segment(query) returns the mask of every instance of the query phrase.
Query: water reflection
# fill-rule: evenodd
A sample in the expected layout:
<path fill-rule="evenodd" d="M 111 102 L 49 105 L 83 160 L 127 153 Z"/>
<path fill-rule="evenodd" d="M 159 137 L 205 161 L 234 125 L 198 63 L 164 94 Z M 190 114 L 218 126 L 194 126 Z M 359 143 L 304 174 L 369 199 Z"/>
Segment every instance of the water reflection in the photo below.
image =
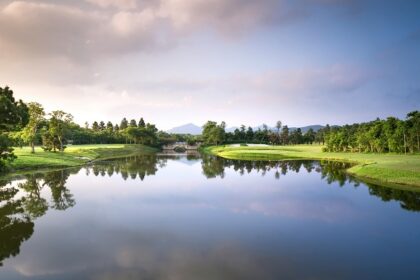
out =
<path fill-rule="evenodd" d="M 225 174 L 225 168 L 231 168 L 242 175 L 255 171 L 263 176 L 269 171 L 274 170 L 275 179 L 280 179 L 280 177 L 285 175 L 289 172 L 299 173 L 302 168 L 306 170 L 306 172 L 310 173 L 314 171 L 321 174 L 322 179 L 324 179 L 330 184 L 334 182 L 338 182 L 342 186 L 347 183 L 359 184 L 360 183 L 344 171 L 352 165 L 349 163 L 333 161 L 300 161 L 296 160 L 292 161 L 256 161 L 234 160 L 225 159 L 209 155 L 204 155 L 202 159 L 202 166 L 203 174 L 208 178 L 213 178 L 217 177 L 224 178 Z"/>
<path fill-rule="evenodd" d="M 142 181 L 148 176 L 155 175 L 159 168 L 163 168 L 166 164 L 167 158 L 163 157 L 159 157 L 155 155 L 138 155 L 129 157 L 116 159 L 100 162 L 86 168 L 87 175 L 92 173 L 96 176 L 108 176 L 119 175 L 125 180 L 130 179 L 134 180 L 138 178 Z"/>
<path fill-rule="evenodd" d="M 26 240 L 30 238 L 34 230 L 34 224 L 29 216 L 25 211 L 24 205 L 25 199 L 23 198 L 13 199 L 19 191 L 17 188 L 1 188 L 0 190 L 0 261 L 0 265 L 3 266 L 3 260 L 9 257 L 18 255 L 20 251 L 20 245 Z"/>
<path fill-rule="evenodd" d="M 6 181 L 0 181 L 0 266 L 5 259 L 19 254 L 21 244 L 32 236 L 34 229 L 34 220 L 46 214 L 49 208 L 57 210 L 65 210 L 75 205 L 75 201 L 70 191 L 66 186 L 66 182 L 70 175 L 78 172 L 78 170 L 61 170 L 52 172 L 28 175 L 23 177 L 24 182 L 13 185 Z M 49 203 L 45 195 L 45 188 L 49 189 L 51 198 Z"/>
<path fill-rule="evenodd" d="M 160 155 L 144 155 L 99 162 L 87 167 L 29 175 L 14 183 L 6 182 L 0 182 L 0 266 L 4 260 L 19 254 L 21 245 L 33 235 L 35 220 L 47 214 L 50 209 L 63 211 L 76 205 L 76 201 L 67 184 L 69 179 L 72 174 L 91 176 L 112 177 L 120 177 L 124 180 L 136 181 L 143 181 L 148 176 L 156 176 L 159 170 L 165 168 L 170 161 L 186 161 L 201 164 L 201 171 L 205 178 L 209 179 L 216 178 L 223 179 L 232 171 L 245 177 L 255 173 L 264 176 L 272 176 L 276 180 L 280 180 L 289 173 L 318 174 L 320 179 L 329 184 L 336 183 L 340 186 L 352 185 L 357 188 L 362 183 L 350 176 L 344 171 L 350 164 L 331 161 L 252 161 L 230 160 L 212 156 L 191 154 L 186 157 L 178 154 L 164 154 Z M 240 276 L 244 279 L 244 275 L 253 275 L 252 271 L 246 269 L 250 267 L 247 262 L 252 256 L 241 261 L 241 257 L 246 256 L 242 249 L 224 247 L 213 254 L 209 253 L 208 259 L 203 258 L 202 252 L 191 251 L 182 266 L 207 269 L 214 262 L 214 273 L 221 271 L 221 267 L 230 261 L 234 261 L 238 266 L 233 265 L 235 273 L 243 272 Z M 146 259 L 154 257 L 162 261 L 163 252 L 155 251 L 160 245 L 160 240 L 171 240 L 167 235 L 155 241 L 156 234 L 152 233 L 149 242 L 132 242 L 143 246 L 139 250 L 128 248 L 119 256 L 118 260 L 126 265 L 134 262 L 133 267 L 139 267 L 140 263 L 135 263 L 137 259 L 149 261 L 161 268 L 161 262 Z M 365 184 L 369 189 L 369 194 L 378 197 L 383 201 L 398 201 L 402 209 L 412 211 L 420 211 L 420 193 L 411 191 L 386 188 L 369 184 Z M 251 208 L 264 213 L 279 208 L 283 214 L 291 204 L 286 203 L 280 207 L 279 200 L 268 200 L 263 196 L 260 200 L 253 198 Z M 301 200 L 297 199 L 292 206 L 303 208 L 303 212 L 313 209 L 300 204 Z M 258 269 L 264 266 L 255 267 L 254 279 L 264 274 Z M 112 242 L 104 237 L 105 242 L 102 247 L 108 246 Z M 313 197 L 314 203 L 322 203 L 321 198 Z M 329 207 L 327 211 L 335 211 L 342 208 Z M 173 246 L 183 243 L 175 238 Z M 219 262 L 225 254 L 231 257 Z M 179 252 L 174 255 L 179 263 Z M 169 245 L 165 245 L 164 249 L 166 253 Z M 135 256 L 140 252 L 144 252 L 142 256 Z M 120 232 L 117 236 L 123 236 L 124 232 Z M 123 237 L 121 246 L 125 245 Z M 221 184 L 222 180 L 214 180 Z M 232 201 L 230 206 L 236 205 Z M 183 177 L 187 174 L 178 174 Z M 177 200 L 176 196 L 170 199 Z M 146 248 L 149 243 L 151 248 Z M 284 196 L 284 200 L 290 199 Z M 160 207 L 166 207 L 163 203 Z"/>
<path fill-rule="evenodd" d="M 287 161 L 256 161 L 234 160 L 225 159 L 205 154 L 202 158 L 202 170 L 204 175 L 209 179 L 218 177 L 225 178 L 225 168 L 231 168 L 241 175 L 248 174 L 254 171 L 264 176 L 270 171 L 275 170 L 274 174 L 274 178 L 278 180 L 289 172 L 299 173 L 302 168 L 308 173 L 315 172 L 321 174 L 321 179 L 325 180 L 328 184 L 337 183 L 342 187 L 349 183 L 355 187 L 359 187 L 362 182 L 344 171 L 352 165 L 350 163 L 333 161 L 301 161 L 297 160 Z M 400 202 L 401 208 L 411 211 L 420 211 L 420 192 L 411 191 L 384 187 L 369 183 L 365 183 L 369 189 L 370 195 L 377 196 L 383 201 L 390 201 L 394 200 Z"/>

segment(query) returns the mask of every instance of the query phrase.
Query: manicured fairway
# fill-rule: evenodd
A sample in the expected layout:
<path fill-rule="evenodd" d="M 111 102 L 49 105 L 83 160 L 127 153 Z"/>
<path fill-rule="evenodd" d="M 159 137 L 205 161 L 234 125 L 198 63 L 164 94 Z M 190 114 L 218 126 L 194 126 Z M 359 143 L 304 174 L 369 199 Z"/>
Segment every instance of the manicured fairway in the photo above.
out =
<path fill-rule="evenodd" d="M 34 154 L 30 153 L 30 148 L 26 147 L 22 148 L 15 148 L 14 153 L 17 157 L 17 159 L 11 163 L 9 167 L 11 172 L 21 172 L 51 168 L 68 167 L 76 166 L 84 164 L 93 160 L 102 159 L 106 159 L 124 156 L 128 156 L 140 153 L 151 153 L 157 151 L 156 149 L 142 145 L 107 144 L 99 145 L 81 145 L 69 146 L 63 153 L 57 152 L 45 152 L 40 148 L 36 148 L 36 153 Z"/>
<path fill-rule="evenodd" d="M 294 159 L 322 159 L 346 161 L 355 163 L 356 164 L 347 171 L 358 177 L 368 179 L 381 184 L 400 184 L 415 187 L 420 190 L 420 155 L 382 154 L 348 153 L 328 153 L 322 152 L 322 146 L 316 145 L 277 146 L 253 147 L 249 146 L 239 147 L 228 146 L 216 146 L 205 148 L 205 151 L 222 157 L 231 159 L 256 160 L 271 160 Z"/>

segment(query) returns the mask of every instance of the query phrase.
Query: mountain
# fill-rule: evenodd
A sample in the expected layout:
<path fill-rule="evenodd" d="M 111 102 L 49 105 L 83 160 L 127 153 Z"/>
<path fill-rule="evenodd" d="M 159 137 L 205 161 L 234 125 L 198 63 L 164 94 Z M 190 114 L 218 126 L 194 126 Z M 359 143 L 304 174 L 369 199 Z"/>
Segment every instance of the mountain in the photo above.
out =
<path fill-rule="evenodd" d="M 325 127 L 321 125 L 309 125 L 311 126 L 300 127 L 301 130 L 303 134 L 307 132 L 308 130 L 312 128 L 314 132 L 315 131 L 316 132 L 321 129 Z M 293 131 L 297 129 L 296 127 L 289 127 L 290 131 Z"/>
<path fill-rule="evenodd" d="M 202 128 L 192 123 L 190 123 L 176 127 L 173 128 L 169 130 L 167 130 L 168 133 L 179 134 L 187 134 L 198 135 L 202 133 Z"/>

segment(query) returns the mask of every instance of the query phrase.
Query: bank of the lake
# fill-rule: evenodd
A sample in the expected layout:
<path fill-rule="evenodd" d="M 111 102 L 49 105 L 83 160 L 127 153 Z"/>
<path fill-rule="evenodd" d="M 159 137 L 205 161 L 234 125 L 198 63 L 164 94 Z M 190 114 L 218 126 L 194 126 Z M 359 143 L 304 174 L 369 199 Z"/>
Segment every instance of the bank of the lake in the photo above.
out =
<path fill-rule="evenodd" d="M 129 156 L 139 154 L 156 153 L 157 149 L 145 145 L 125 144 L 98 144 L 94 145 L 73 145 L 66 148 L 64 152 L 45 152 L 39 147 L 36 148 L 35 153 L 31 153 L 31 149 L 29 147 L 17 148 L 14 149 L 14 153 L 18 158 L 8 165 L 8 172 L 4 175 L 10 175 L 24 173 L 29 173 L 33 171 L 80 166 L 95 160 L 101 160 Z"/>
<path fill-rule="evenodd" d="M 356 164 L 347 171 L 357 177 L 384 185 L 388 185 L 393 186 L 397 185 L 413 187 L 420 190 L 420 155 L 383 154 L 349 153 L 338 153 L 322 152 L 322 146 L 316 145 L 275 146 L 232 146 L 228 145 L 224 146 L 214 146 L 203 148 L 204 151 L 224 158 L 246 160 L 276 160 L 299 159 L 332 160 L 339 160 Z"/>

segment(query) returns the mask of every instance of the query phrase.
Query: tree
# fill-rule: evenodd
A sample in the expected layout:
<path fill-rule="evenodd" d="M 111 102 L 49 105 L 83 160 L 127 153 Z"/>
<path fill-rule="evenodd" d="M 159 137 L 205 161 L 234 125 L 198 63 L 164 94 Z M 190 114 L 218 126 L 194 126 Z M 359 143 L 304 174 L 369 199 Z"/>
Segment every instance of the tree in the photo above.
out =
<path fill-rule="evenodd" d="M 99 131 L 99 125 L 97 121 L 94 121 L 92 125 L 92 130 L 95 131 Z"/>
<path fill-rule="evenodd" d="M 305 137 L 305 142 L 311 144 L 315 141 L 315 138 L 316 134 L 312 128 L 310 128 L 305 134 L 304 139 Z"/>
<path fill-rule="evenodd" d="M 128 126 L 128 122 L 126 118 L 123 118 L 120 124 L 120 130 L 125 130 Z"/>
<path fill-rule="evenodd" d="M 137 127 L 137 123 L 133 118 L 130 122 L 129 126 L 132 127 Z"/>
<path fill-rule="evenodd" d="M 105 122 L 104 121 L 100 121 L 99 126 L 99 130 L 101 130 L 101 131 L 105 130 Z"/>
<path fill-rule="evenodd" d="M 281 142 L 283 145 L 287 145 L 289 142 L 289 129 L 287 125 L 286 125 L 284 126 L 283 126 L 281 134 Z"/>
<path fill-rule="evenodd" d="M 217 145 L 223 143 L 225 140 L 225 129 L 226 125 L 223 121 L 220 125 L 216 124 L 218 123 L 213 121 L 208 121 L 203 127 L 203 134 L 202 132 L 203 139 L 205 144 L 213 145 Z"/>
<path fill-rule="evenodd" d="M 411 144 L 412 148 L 413 152 L 415 149 L 414 147 L 416 147 L 418 152 L 420 152 L 420 112 L 418 111 L 414 111 L 407 114 L 407 121 L 409 128 L 409 132 L 412 145 Z"/>
<path fill-rule="evenodd" d="M 23 137 L 25 141 L 29 142 L 29 143 L 31 147 L 31 153 L 35 153 L 35 141 L 40 123 L 44 120 L 45 114 L 44 110 L 41 104 L 33 102 L 28 104 L 29 116 L 29 121 L 23 131 Z"/>
<path fill-rule="evenodd" d="M 252 142 L 254 138 L 254 132 L 252 128 L 252 127 L 249 126 L 246 132 L 246 139 L 248 142 Z"/>
<path fill-rule="evenodd" d="M 114 128 L 113 124 L 109 121 L 108 120 L 106 127 L 107 131 L 111 133 L 112 133 Z"/>
<path fill-rule="evenodd" d="M 13 143 L 6 133 L 18 130 L 24 127 L 28 122 L 29 118 L 28 109 L 25 103 L 20 100 L 17 102 L 13 96 L 13 91 L 8 88 L 10 87 L 0 88 L 0 155 L 0 172 L 5 166 L 5 162 L 13 160 L 15 157 L 13 153 L 13 148 L 11 147 Z"/>
<path fill-rule="evenodd" d="M 282 126 L 282 122 L 281 121 L 277 121 L 276 124 L 276 126 L 275 126 L 277 130 L 277 134 L 280 136 L 280 130 Z"/>
<path fill-rule="evenodd" d="M 51 113 L 50 113 L 49 130 L 50 136 L 57 139 L 59 144 L 59 149 L 61 152 L 64 151 L 64 138 L 67 131 L 69 125 L 73 120 L 73 116 L 60 110 L 58 110 Z M 55 152 L 55 145 L 53 145 L 53 149 Z"/>
<path fill-rule="evenodd" d="M 143 128 L 145 128 L 146 125 L 144 119 L 142 118 L 139 120 L 138 127 Z"/>

